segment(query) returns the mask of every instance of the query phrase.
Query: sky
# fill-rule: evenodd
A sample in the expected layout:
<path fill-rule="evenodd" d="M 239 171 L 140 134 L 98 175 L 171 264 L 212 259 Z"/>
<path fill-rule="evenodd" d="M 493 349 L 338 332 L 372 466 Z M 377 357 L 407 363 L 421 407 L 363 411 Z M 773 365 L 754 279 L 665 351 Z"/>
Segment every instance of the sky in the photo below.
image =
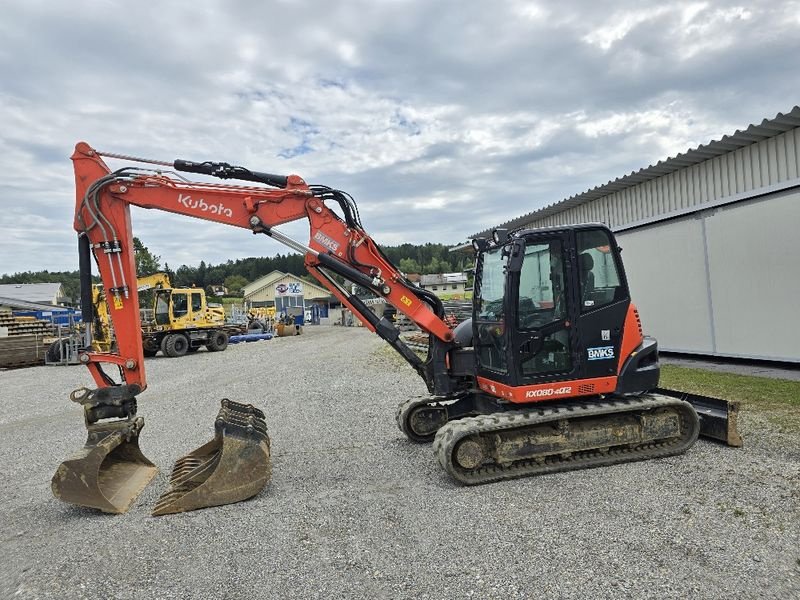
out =
<path fill-rule="evenodd" d="M 455 244 L 478 232 L 789 110 L 800 101 L 800 1 L 713 2 L 613 1 L 570 2 L 389 0 L 339 1 L 227 1 L 159 2 L 6 0 L 0 26 L 0 272 L 77 269 L 76 235 L 72 228 L 74 181 L 70 154 L 81 139 L 101 151 L 166 160 L 223 161 L 270 173 L 296 173 L 309 182 L 346 190 L 356 199 L 366 231 L 381 245 L 429 242 Z M 288 252 L 278 242 L 233 228 L 156 211 L 133 208 L 133 234 L 172 268 Z M 308 240 L 307 222 L 284 225 L 281 231 L 303 242 Z M 112 169 L 126 164 L 108 159 Z"/>

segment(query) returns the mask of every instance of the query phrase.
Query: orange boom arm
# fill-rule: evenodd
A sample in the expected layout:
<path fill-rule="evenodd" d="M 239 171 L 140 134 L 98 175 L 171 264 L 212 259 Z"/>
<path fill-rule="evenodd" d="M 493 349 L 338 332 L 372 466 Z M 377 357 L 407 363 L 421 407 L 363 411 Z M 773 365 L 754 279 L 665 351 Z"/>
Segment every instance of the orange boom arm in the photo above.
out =
<path fill-rule="evenodd" d="M 101 157 L 132 158 L 97 152 L 81 141 L 72 156 L 76 180 L 76 204 L 74 226 L 81 239 L 83 283 L 88 280 L 89 250 L 93 254 L 107 293 L 110 315 L 117 335 L 117 353 L 84 352 L 81 356 L 99 387 L 126 386 L 133 396 L 146 388 L 130 211 L 130 205 L 171 212 L 239 227 L 258 233 L 264 233 L 303 254 L 308 271 L 362 320 L 366 327 L 384 337 L 423 377 L 433 393 L 449 393 L 451 389 L 446 363 L 446 355 L 454 335 L 444 320 L 441 304 L 435 296 L 411 284 L 401 272 L 392 265 L 360 225 L 355 206 L 346 194 L 323 186 L 309 186 L 298 175 L 280 176 L 259 173 L 222 163 L 196 163 L 180 160 L 170 163 L 137 159 L 178 170 L 265 183 L 274 187 L 251 186 L 190 182 L 161 171 L 125 168 L 112 173 Z M 432 337 L 432 348 L 427 361 L 422 361 L 400 341 L 396 330 L 388 321 L 379 318 L 359 299 L 337 283 L 333 275 L 338 275 L 372 291 L 408 317 Z M 274 227 L 303 218 L 309 219 L 311 240 L 305 245 L 283 235 Z M 115 383 L 100 367 L 104 363 L 118 366 L 124 384 Z M 345 214 L 344 220 L 325 204 L 330 200 L 337 201 Z"/>

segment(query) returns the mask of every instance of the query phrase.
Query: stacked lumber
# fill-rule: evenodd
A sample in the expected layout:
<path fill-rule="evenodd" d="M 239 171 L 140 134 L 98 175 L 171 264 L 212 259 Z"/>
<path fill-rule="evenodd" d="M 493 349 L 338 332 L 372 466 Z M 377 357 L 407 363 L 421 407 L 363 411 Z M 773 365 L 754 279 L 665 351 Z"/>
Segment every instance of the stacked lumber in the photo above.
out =
<path fill-rule="evenodd" d="M 3 334 L 0 338 L 0 368 L 10 368 L 36 365 L 44 363 L 45 355 L 48 345 L 53 341 L 53 325 L 47 321 L 29 317 L 14 316 L 10 311 L 0 311 L 0 330 Z"/>
<path fill-rule="evenodd" d="M 15 316 L 9 311 L 4 311 L 0 313 L 0 327 L 8 328 L 8 336 L 27 335 L 53 335 L 53 325 L 48 321 L 36 319 L 35 317 L 25 317 Z"/>
<path fill-rule="evenodd" d="M 47 342 L 44 335 L 40 334 L 32 334 L 22 335 L 18 334 L 12 336 L 0 338 L 0 368 L 8 368 L 29 366 L 43 364 L 47 348 L 49 344 L 49 333 Z"/>

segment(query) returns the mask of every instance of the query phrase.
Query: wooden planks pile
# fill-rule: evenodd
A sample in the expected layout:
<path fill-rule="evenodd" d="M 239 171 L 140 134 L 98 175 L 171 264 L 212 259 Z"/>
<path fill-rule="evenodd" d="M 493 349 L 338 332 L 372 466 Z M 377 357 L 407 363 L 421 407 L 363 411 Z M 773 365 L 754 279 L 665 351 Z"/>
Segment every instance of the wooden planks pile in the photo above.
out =
<path fill-rule="evenodd" d="M 47 348 L 53 338 L 53 326 L 49 322 L 30 317 L 14 317 L 10 311 L 0 311 L 0 331 L 7 335 L 0 336 L 0 368 L 10 368 L 43 364 Z"/>
<path fill-rule="evenodd" d="M 17 335 L 0 338 L 0 368 L 8 368 L 28 366 L 43 364 L 47 348 L 50 342 L 50 336 L 45 342 L 45 336 L 40 334 L 30 334 L 28 335 Z"/>
<path fill-rule="evenodd" d="M 8 328 L 8 336 L 37 334 L 35 335 L 53 335 L 53 325 L 47 321 L 37 319 L 34 317 L 23 317 L 15 316 L 9 311 L 0 312 L 0 327 L 4 327 Z"/>

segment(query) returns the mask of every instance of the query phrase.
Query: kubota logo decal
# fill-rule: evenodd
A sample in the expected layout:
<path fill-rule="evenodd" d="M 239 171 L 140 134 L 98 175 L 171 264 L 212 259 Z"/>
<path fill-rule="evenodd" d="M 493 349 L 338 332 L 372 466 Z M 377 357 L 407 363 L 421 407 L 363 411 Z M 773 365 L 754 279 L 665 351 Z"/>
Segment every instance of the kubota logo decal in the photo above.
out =
<path fill-rule="evenodd" d="M 528 390 L 525 395 L 526 398 L 530 398 L 545 397 L 570 394 L 572 391 L 572 386 L 563 386 L 559 388 L 551 388 L 532 390 Z"/>
<path fill-rule="evenodd" d="M 229 217 L 233 217 L 233 211 L 229 208 L 225 207 L 222 203 L 215 205 L 210 205 L 202 198 L 194 200 L 190 195 L 179 194 L 178 203 L 186 208 L 199 210 L 205 212 L 222 215 Z"/>

